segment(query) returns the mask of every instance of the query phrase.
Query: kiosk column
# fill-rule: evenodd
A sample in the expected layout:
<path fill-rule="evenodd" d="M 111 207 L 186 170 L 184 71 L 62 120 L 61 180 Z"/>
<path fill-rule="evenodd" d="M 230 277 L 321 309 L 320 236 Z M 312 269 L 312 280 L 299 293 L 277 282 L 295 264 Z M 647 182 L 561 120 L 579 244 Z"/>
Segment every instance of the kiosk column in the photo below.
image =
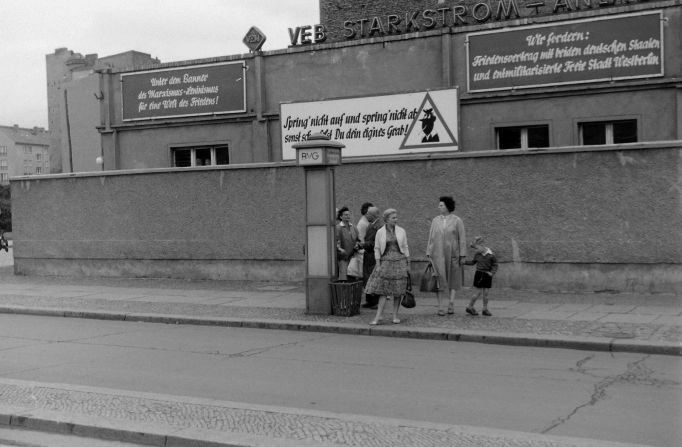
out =
<path fill-rule="evenodd" d="M 296 150 L 297 164 L 305 169 L 306 243 L 306 311 L 310 314 L 331 314 L 331 292 L 330 283 L 337 271 L 335 227 L 336 223 L 335 206 L 334 166 L 341 164 L 341 149 L 346 145 L 333 141 L 325 134 L 313 134 L 305 141 L 291 146 Z"/>

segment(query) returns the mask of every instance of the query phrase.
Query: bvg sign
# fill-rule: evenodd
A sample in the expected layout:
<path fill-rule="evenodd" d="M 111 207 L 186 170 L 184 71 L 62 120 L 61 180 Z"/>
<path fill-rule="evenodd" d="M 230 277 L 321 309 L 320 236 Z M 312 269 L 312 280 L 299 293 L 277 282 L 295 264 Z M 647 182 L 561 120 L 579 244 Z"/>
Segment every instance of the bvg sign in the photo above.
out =
<path fill-rule="evenodd" d="M 329 165 L 337 165 L 341 164 L 341 148 L 317 147 L 319 148 L 297 148 L 297 165 L 302 166 Z"/>

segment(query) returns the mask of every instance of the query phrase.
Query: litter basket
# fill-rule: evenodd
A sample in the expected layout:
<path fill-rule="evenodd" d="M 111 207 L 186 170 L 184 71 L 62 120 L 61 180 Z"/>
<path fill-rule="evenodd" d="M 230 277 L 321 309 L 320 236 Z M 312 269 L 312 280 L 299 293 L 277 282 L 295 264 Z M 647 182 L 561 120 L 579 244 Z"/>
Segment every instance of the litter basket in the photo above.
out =
<path fill-rule="evenodd" d="M 360 310 L 360 306 L 363 292 L 363 288 L 362 281 L 346 282 L 348 281 L 333 281 L 330 283 L 332 294 L 332 314 L 335 315 L 348 317 L 358 314 Z"/>

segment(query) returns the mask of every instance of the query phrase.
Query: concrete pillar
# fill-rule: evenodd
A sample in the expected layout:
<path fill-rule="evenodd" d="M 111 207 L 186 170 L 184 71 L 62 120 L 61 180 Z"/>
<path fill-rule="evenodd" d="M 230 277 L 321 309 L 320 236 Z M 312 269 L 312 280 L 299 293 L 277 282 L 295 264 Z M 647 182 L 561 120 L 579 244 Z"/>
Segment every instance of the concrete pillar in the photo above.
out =
<path fill-rule="evenodd" d="M 334 166 L 341 164 L 341 150 L 345 145 L 331 140 L 324 134 L 312 134 L 307 141 L 292 145 L 297 154 L 297 164 L 305 169 L 306 243 L 306 313 L 331 315 L 331 290 L 330 283 L 335 276 L 337 271 L 335 233 L 336 218 L 335 213 Z"/>

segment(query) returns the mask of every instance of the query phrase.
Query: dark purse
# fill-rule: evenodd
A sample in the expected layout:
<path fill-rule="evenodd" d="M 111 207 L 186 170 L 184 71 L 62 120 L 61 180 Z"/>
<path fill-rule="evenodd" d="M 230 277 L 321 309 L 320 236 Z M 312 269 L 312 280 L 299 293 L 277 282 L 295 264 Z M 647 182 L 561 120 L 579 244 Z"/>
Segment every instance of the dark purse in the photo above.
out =
<path fill-rule="evenodd" d="M 401 298 L 401 305 L 406 308 L 414 308 L 416 305 L 415 297 L 412 291 L 411 280 L 411 276 L 408 271 L 407 278 L 407 283 L 405 292 Z"/>
<path fill-rule="evenodd" d="M 435 275 L 435 271 L 431 262 L 429 262 L 421 278 L 420 287 L 420 291 L 425 292 L 436 292 L 439 290 L 438 281 L 438 276 Z"/>

